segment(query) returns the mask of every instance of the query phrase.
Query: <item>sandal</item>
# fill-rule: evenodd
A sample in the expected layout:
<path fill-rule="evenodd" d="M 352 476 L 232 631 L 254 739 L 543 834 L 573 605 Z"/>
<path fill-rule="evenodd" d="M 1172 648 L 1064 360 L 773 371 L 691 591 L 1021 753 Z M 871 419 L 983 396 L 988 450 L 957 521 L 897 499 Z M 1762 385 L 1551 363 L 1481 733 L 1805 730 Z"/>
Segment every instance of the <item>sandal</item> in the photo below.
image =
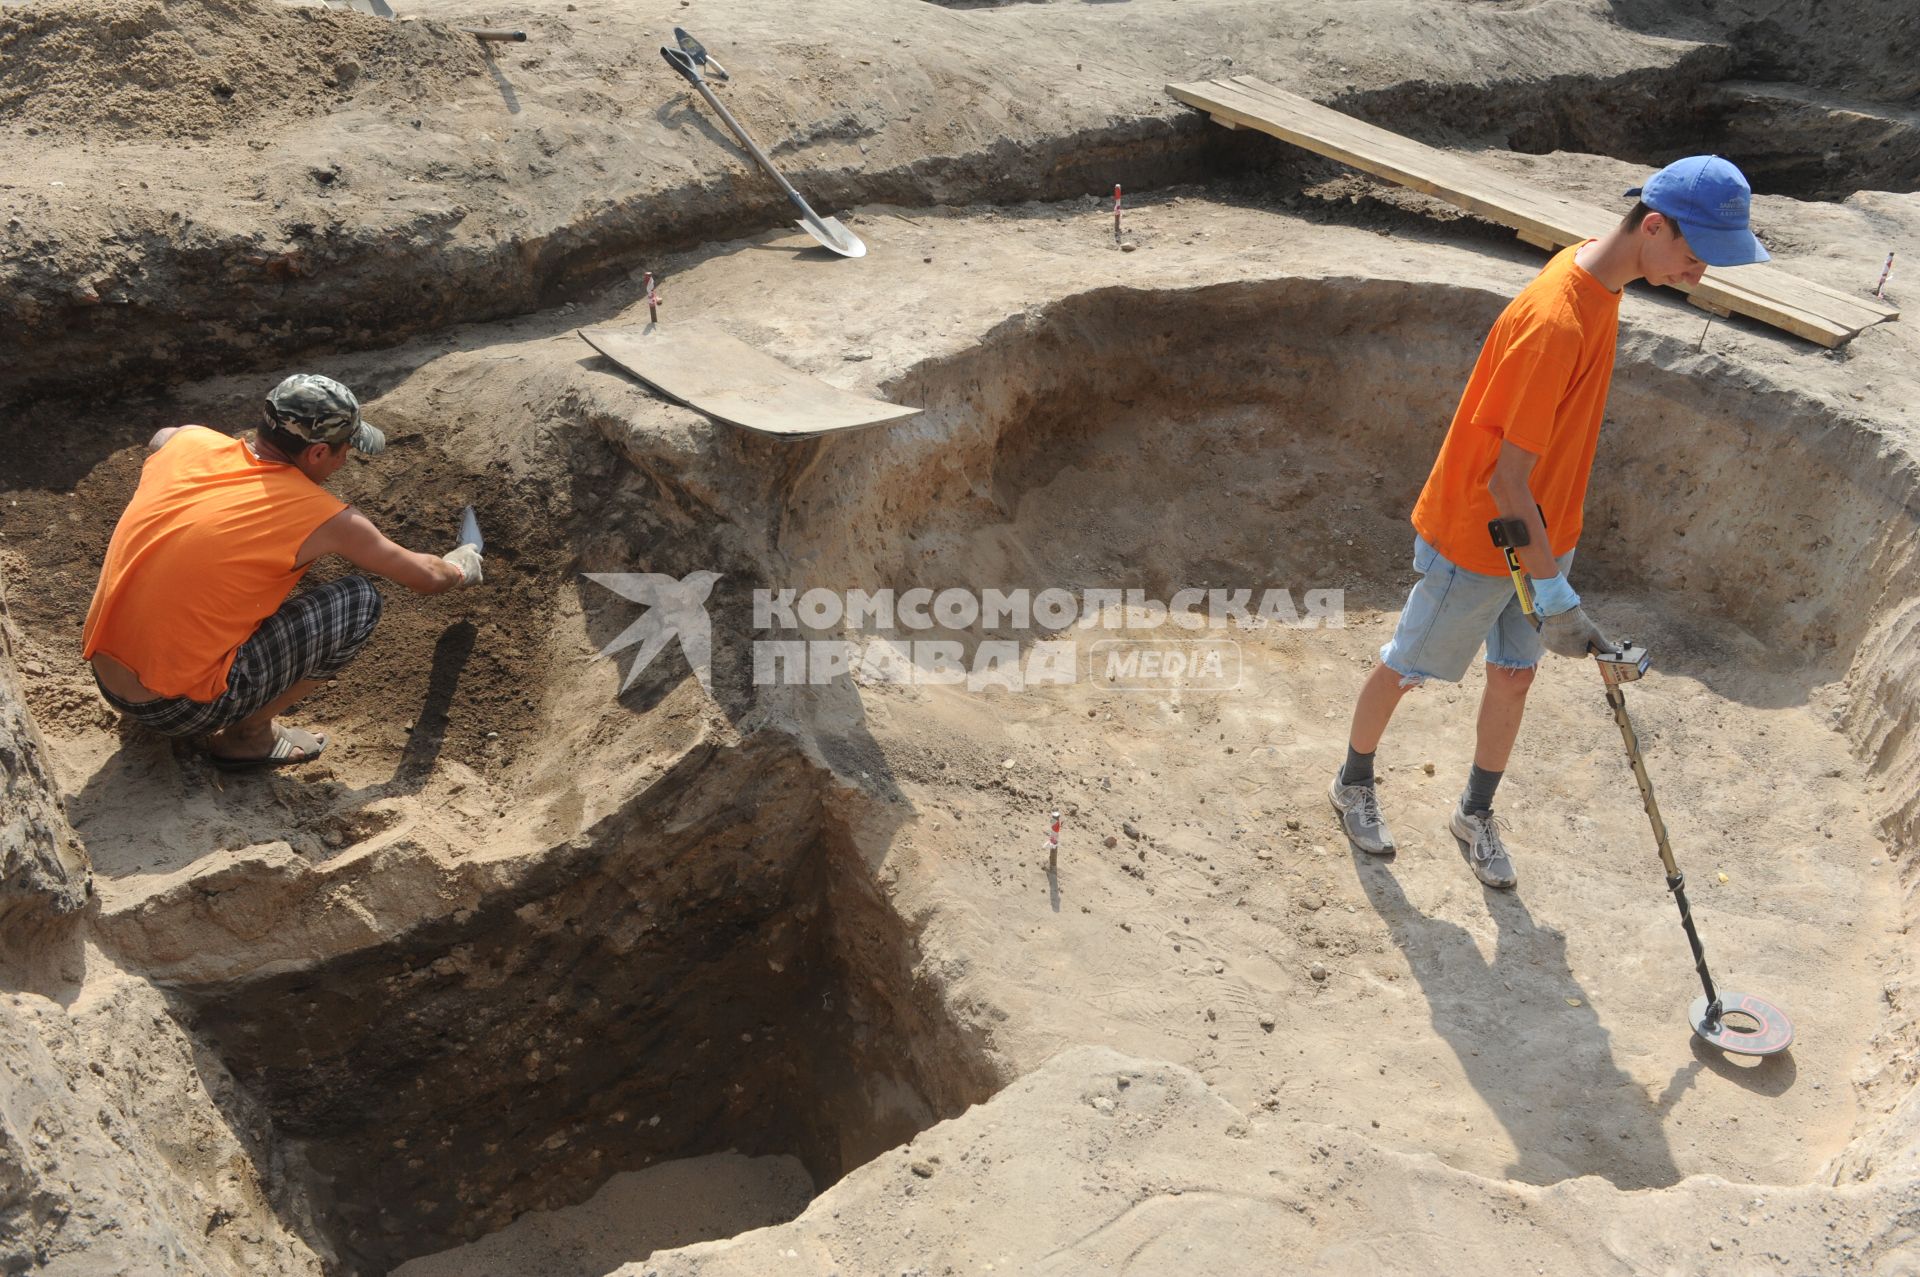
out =
<path fill-rule="evenodd" d="M 315 761 L 325 749 L 325 739 L 299 729 L 275 725 L 275 745 L 268 754 L 260 756 L 228 756 L 208 751 L 209 760 L 216 768 L 226 771 L 247 771 L 269 769 Z"/>

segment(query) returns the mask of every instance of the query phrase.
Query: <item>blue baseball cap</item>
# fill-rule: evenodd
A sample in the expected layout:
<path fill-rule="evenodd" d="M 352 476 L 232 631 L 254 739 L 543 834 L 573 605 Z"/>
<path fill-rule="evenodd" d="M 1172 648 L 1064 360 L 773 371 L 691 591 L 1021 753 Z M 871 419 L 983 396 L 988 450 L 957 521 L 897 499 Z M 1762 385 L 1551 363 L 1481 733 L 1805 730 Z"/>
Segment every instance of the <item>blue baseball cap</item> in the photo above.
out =
<path fill-rule="evenodd" d="M 1751 186 L 1737 167 L 1721 157 L 1708 155 L 1683 158 L 1660 170 L 1642 186 L 1625 192 L 1677 223 L 1693 254 L 1712 267 L 1726 267 L 1767 262 L 1771 256 L 1750 230 Z"/>

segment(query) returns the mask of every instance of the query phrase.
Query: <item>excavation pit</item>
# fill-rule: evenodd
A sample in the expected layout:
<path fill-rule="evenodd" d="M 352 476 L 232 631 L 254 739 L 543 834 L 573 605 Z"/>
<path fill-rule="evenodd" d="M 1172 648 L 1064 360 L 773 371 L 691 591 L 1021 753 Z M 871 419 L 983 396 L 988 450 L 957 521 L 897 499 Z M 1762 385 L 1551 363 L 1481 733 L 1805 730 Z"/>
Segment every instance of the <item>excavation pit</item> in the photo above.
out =
<path fill-rule="evenodd" d="M 419 925 L 389 943 L 286 974 L 177 988 L 189 1021 L 268 1116 L 291 1174 L 308 1196 L 320 1249 L 341 1272 L 386 1273 L 406 1260 L 477 1239 L 525 1213 L 578 1204 L 616 1173 L 722 1152 L 797 1158 L 818 1187 L 990 1093 L 991 1076 L 943 1010 L 914 986 L 910 939 L 873 888 L 864 861 L 820 809 L 818 774 L 790 748 L 755 746 L 665 783 L 667 803 L 644 802 L 548 855 L 523 881 L 471 909 Z M 686 824 L 678 820 L 715 787 L 756 796 Z"/>
<path fill-rule="evenodd" d="M 881 391 L 927 410 L 910 425 L 784 449 L 718 432 L 703 436 L 558 332 L 466 352 L 388 391 L 387 419 L 415 419 L 450 384 L 483 403 L 550 405 L 538 428 L 513 413 L 458 425 L 404 483 L 425 530 L 488 473 L 535 495 L 501 526 L 503 598 L 477 595 L 466 640 L 428 611 L 396 629 L 379 667 L 420 682 L 343 683 L 328 726 L 368 742 L 330 778 L 187 794 L 190 762 L 68 719 L 50 729 L 109 898 L 104 930 L 119 959 L 175 989 L 180 1013 L 271 1121 L 272 1143 L 338 1271 L 379 1272 L 588 1196 L 619 1172 L 724 1150 L 797 1156 L 819 1187 L 1080 1042 L 1191 1066 L 1243 1113 L 1328 1124 L 1495 1179 L 1663 1188 L 1700 1173 L 1748 1184 L 1804 1184 L 1858 1132 L 1847 1077 L 1874 1033 L 1896 886 L 1877 793 L 1905 739 L 1876 690 L 1903 676 L 1875 646 L 1875 596 L 1911 598 L 1900 473 L 1828 400 L 1765 380 L 1692 377 L 1665 326 L 1628 324 L 1575 579 L 1601 622 L 1652 647 L 1655 672 L 1627 693 L 1717 978 L 1780 1003 L 1801 1033 L 1790 1056 L 1749 1067 L 1697 1049 L 1684 1022 L 1694 978 L 1597 675 L 1570 661 L 1546 666 L 1502 797 L 1522 875 L 1515 895 L 1482 892 L 1444 831 L 1467 762 L 1479 675 L 1408 700 L 1382 753 L 1382 795 L 1402 850 L 1386 864 L 1348 855 L 1324 801 L 1352 698 L 1412 581 L 1407 513 L 1507 280 L 1439 283 L 1425 280 L 1282 277 L 1163 289 L 1109 287 L 1006 304 L 945 354 L 896 362 Z M 744 690 L 752 588 L 984 588 L 1036 591 L 1342 591 L 1346 624 L 1233 629 L 1244 679 L 1233 693 L 1123 691 L 1090 681 L 1013 693 L 874 681 Z M 573 579 L 581 571 L 728 569 L 715 594 L 715 695 L 670 659 L 622 694 L 625 665 L 596 657 L 638 610 Z M 462 670 L 513 674 L 511 752 L 487 765 L 485 679 L 431 677 L 442 642 L 468 643 Z M 407 784 L 383 788 L 410 735 L 390 723 L 436 686 L 446 691 L 441 751 L 414 750 Z M 685 286 L 723 300 L 758 283 L 750 252 L 708 261 Z M 499 438 L 566 441 L 544 496 Z M 105 533 L 26 546 L 51 571 L 78 573 Z M 125 452 L 73 466 L 93 505 L 138 462 Z M 38 650 L 57 651 L 67 618 L 37 601 L 15 607 Z M 1046 814 L 1065 811 L 1058 873 L 1045 872 Z M 979 645 L 1036 633 L 898 632 Z M 1163 629 L 1125 625 L 1066 637 L 1156 639 Z M 528 580 L 555 581 L 503 629 Z M 1185 226 L 1210 231 L 1237 212 L 1193 210 Z M 59 520 L 64 492 L 21 491 Z"/>
<path fill-rule="evenodd" d="M 1333 1121 L 1482 1174 L 1542 1184 L 1592 1174 L 1629 1188 L 1666 1186 L 1698 1172 L 1769 1183 L 1801 1183 L 1846 1143 L 1857 1115 L 1843 1077 L 1873 1033 L 1895 890 L 1872 787 L 1835 725 L 1879 710 L 1847 698 L 1842 681 L 1873 624 L 1860 583 L 1906 572 L 1896 481 L 1875 466 L 1876 447 L 1817 401 L 1672 372 L 1657 342 L 1626 338 L 1573 577 L 1602 624 L 1651 648 L 1655 672 L 1627 695 L 1716 977 L 1782 1004 L 1801 1029 L 1792 1057 L 1755 1068 L 1692 1045 L 1685 1012 L 1699 987 L 1618 733 L 1591 665 L 1547 658 L 1500 801 L 1522 877 L 1517 893 L 1487 892 L 1473 880 L 1446 822 L 1468 770 L 1481 672 L 1410 696 L 1382 747 L 1381 797 L 1402 849 L 1390 862 L 1348 852 L 1325 799 L 1356 693 L 1413 582 L 1410 511 L 1483 335 L 1505 298 L 1475 289 L 1336 279 L 1083 294 L 1005 325 L 980 348 L 902 378 L 899 396 L 926 405 L 936 448 L 908 456 L 855 441 L 828 444 L 797 500 L 827 552 L 804 584 L 829 590 L 994 587 L 1168 601 L 1179 591 L 1345 591 L 1345 626 L 1270 624 L 1200 632 L 1128 621 L 1120 606 L 1061 634 L 1079 649 L 1079 682 L 1018 692 L 877 681 L 865 691 L 876 738 L 929 750 L 945 739 L 951 770 L 917 769 L 915 846 L 931 860 L 972 854 L 977 888 L 1024 899 L 1003 924 L 1031 940 L 999 955 L 1006 980 L 1042 965 L 1071 998 L 1022 987 L 1014 1022 L 1047 1025 L 1036 1042 L 1091 1041 L 1192 1065 L 1241 1106 Z M 1235 643 L 1243 674 L 1235 690 L 1103 682 L 1093 649 L 1103 642 L 1216 642 Z M 1069 808 L 1057 879 L 1038 875 L 1046 809 Z M 1012 800 L 982 805 L 966 789 L 997 774 Z M 1006 635 L 933 631 L 969 652 Z"/>

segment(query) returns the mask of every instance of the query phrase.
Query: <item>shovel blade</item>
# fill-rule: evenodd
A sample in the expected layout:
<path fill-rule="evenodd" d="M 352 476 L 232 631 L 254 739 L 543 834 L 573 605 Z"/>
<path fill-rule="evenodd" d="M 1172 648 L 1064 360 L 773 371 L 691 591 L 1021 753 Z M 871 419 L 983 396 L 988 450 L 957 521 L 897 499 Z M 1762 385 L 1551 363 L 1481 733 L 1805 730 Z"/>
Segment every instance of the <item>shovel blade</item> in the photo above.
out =
<path fill-rule="evenodd" d="M 820 244 L 839 255 L 851 258 L 858 258 L 866 255 L 866 246 L 851 230 L 834 217 L 821 217 L 810 213 L 798 220 L 797 224 L 807 231 Z"/>

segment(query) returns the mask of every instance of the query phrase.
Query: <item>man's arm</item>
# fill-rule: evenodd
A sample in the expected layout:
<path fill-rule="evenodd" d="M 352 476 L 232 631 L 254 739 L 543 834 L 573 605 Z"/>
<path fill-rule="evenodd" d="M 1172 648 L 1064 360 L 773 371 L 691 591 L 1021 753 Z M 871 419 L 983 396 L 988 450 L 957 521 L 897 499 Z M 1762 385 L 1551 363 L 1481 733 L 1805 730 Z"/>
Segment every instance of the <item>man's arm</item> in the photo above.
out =
<path fill-rule="evenodd" d="M 363 513 L 350 506 L 322 524 L 303 542 L 295 562 L 301 566 L 328 554 L 338 554 L 360 568 L 422 594 L 438 594 L 463 583 L 462 569 L 440 557 L 408 550 L 387 538 Z"/>
<path fill-rule="evenodd" d="M 1523 520 L 1529 529 L 1529 543 L 1518 550 L 1518 556 L 1528 575 L 1539 581 L 1560 574 L 1550 547 L 1548 536 L 1529 482 L 1531 472 L 1539 460 L 1537 455 L 1504 440 L 1487 487 L 1501 516 Z"/>

